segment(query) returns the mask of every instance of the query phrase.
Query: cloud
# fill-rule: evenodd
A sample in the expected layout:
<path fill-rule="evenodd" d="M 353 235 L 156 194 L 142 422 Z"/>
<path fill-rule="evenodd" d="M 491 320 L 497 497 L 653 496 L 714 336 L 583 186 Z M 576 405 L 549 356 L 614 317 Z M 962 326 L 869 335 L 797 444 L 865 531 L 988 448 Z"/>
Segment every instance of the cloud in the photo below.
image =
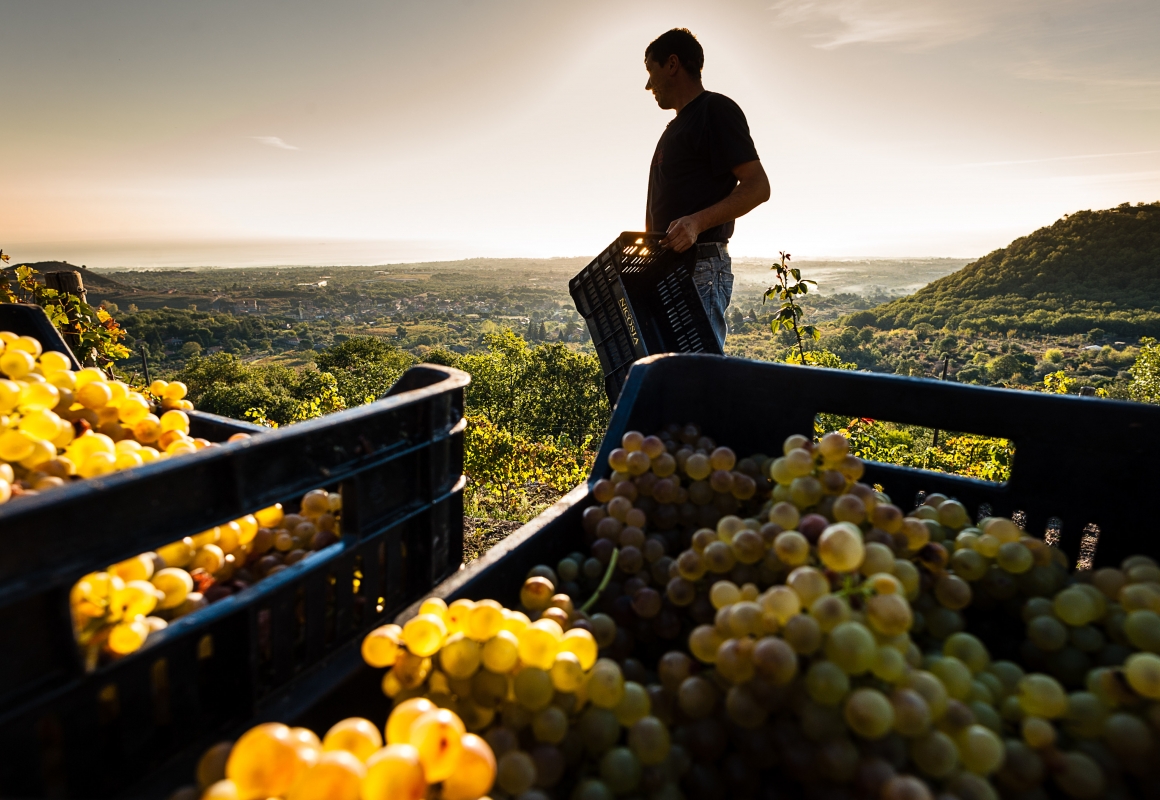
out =
<path fill-rule="evenodd" d="M 286 150 L 298 150 L 301 148 L 289 144 L 279 137 L 275 136 L 253 136 L 252 139 L 260 143 L 268 146 Z"/>
<path fill-rule="evenodd" d="M 928 48 L 977 37 L 991 29 L 998 4 L 992 0 L 977 0 L 973 3 L 949 2 L 945 0 L 927 0 L 921 3 L 910 0 L 779 0 L 770 8 L 775 14 L 775 24 L 785 27 L 798 27 L 804 29 L 809 37 L 817 41 L 816 48 L 831 49 L 858 43 L 895 43 L 920 48 Z"/>

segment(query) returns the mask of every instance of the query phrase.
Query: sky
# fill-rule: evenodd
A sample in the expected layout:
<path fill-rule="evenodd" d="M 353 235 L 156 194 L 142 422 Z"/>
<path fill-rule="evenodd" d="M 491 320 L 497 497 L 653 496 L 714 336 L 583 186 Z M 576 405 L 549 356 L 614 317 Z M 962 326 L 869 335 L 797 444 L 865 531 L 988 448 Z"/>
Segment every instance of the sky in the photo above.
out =
<path fill-rule="evenodd" d="M 278 0 L 52 0 L 0 0 L 0 246 L 18 260 L 61 259 L 98 266 L 382 263 L 487 256 L 595 255 L 621 231 L 641 229 L 651 151 L 673 112 L 660 110 L 644 88 L 643 50 L 650 40 L 671 26 L 691 28 L 706 49 L 705 87 L 733 97 L 743 109 L 773 189 L 773 199 L 738 222 L 732 253 L 766 258 L 786 249 L 798 258 L 979 256 L 1073 211 L 1160 200 L 1160 8 L 1158 0 L 589 0 L 577 4 L 548 0 Z"/>

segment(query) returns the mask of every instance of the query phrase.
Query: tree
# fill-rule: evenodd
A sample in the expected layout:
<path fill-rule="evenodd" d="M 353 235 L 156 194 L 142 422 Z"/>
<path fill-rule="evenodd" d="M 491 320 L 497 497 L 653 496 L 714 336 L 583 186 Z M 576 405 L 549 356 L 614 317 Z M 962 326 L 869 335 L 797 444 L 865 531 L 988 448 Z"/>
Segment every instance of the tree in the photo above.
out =
<path fill-rule="evenodd" d="M 1160 403 L 1160 343 L 1151 338 L 1143 338 L 1141 342 L 1141 348 L 1135 363 L 1128 369 L 1132 379 L 1128 390 L 1130 398 L 1141 402 Z"/>
<path fill-rule="evenodd" d="M 331 373 L 335 379 L 338 393 L 342 396 L 347 406 L 355 406 L 370 402 L 384 395 L 405 371 L 417 361 L 414 357 L 386 340 L 376 337 L 354 336 L 319 352 L 314 362 L 320 371 Z"/>
<path fill-rule="evenodd" d="M 195 357 L 201 353 L 202 349 L 202 345 L 196 341 L 188 341 L 182 345 L 179 351 L 180 356 L 187 359 Z"/>

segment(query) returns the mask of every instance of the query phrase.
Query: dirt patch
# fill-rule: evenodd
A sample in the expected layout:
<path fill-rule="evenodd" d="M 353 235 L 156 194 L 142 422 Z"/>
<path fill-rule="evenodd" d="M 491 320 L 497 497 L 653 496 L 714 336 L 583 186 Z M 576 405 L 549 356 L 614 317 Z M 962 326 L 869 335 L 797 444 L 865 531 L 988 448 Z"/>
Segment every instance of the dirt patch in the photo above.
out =
<path fill-rule="evenodd" d="M 523 522 L 464 516 L 464 563 L 469 563 L 481 556 L 524 524 Z"/>

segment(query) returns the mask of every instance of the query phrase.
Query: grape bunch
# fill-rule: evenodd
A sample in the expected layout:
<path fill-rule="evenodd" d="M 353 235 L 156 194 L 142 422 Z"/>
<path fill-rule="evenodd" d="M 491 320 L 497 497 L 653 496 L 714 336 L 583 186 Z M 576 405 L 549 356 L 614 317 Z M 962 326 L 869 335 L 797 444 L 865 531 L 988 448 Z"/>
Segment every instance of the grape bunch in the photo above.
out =
<path fill-rule="evenodd" d="M 75 478 L 92 478 L 211 446 L 209 441 L 189 436 L 190 422 L 186 412 L 194 407 L 186 398 L 187 387 L 180 382 L 154 381 L 146 392 L 135 391 L 122 381 L 112 380 L 101 370 L 91 366 L 75 371 L 65 354 L 44 350 L 37 339 L 0 330 L 0 505 L 15 496 L 39 493 L 65 484 Z M 232 440 L 247 434 L 235 434 Z"/>
<path fill-rule="evenodd" d="M 171 800 L 264 800 L 269 797 L 290 800 L 422 800 L 435 790 L 443 800 L 477 800 L 487 794 L 495 779 L 498 761 L 486 741 L 466 729 L 463 721 L 453 712 L 421 698 L 415 698 L 393 710 L 382 733 L 372 721 L 357 717 L 344 719 L 332 726 L 320 740 L 311 730 L 271 722 L 253 727 L 234 742 L 222 742 L 210 748 L 199 761 L 196 772 L 198 787 L 180 789 Z"/>
<path fill-rule="evenodd" d="M 340 535 L 341 494 L 317 488 L 303 496 L 298 513 L 286 513 L 280 503 L 121 562 L 77 580 L 69 594 L 75 636 L 89 670 L 104 662 L 139 650 L 151 634 L 164 629 L 172 621 L 239 592 L 258 581 L 282 571 L 337 541 Z"/>

